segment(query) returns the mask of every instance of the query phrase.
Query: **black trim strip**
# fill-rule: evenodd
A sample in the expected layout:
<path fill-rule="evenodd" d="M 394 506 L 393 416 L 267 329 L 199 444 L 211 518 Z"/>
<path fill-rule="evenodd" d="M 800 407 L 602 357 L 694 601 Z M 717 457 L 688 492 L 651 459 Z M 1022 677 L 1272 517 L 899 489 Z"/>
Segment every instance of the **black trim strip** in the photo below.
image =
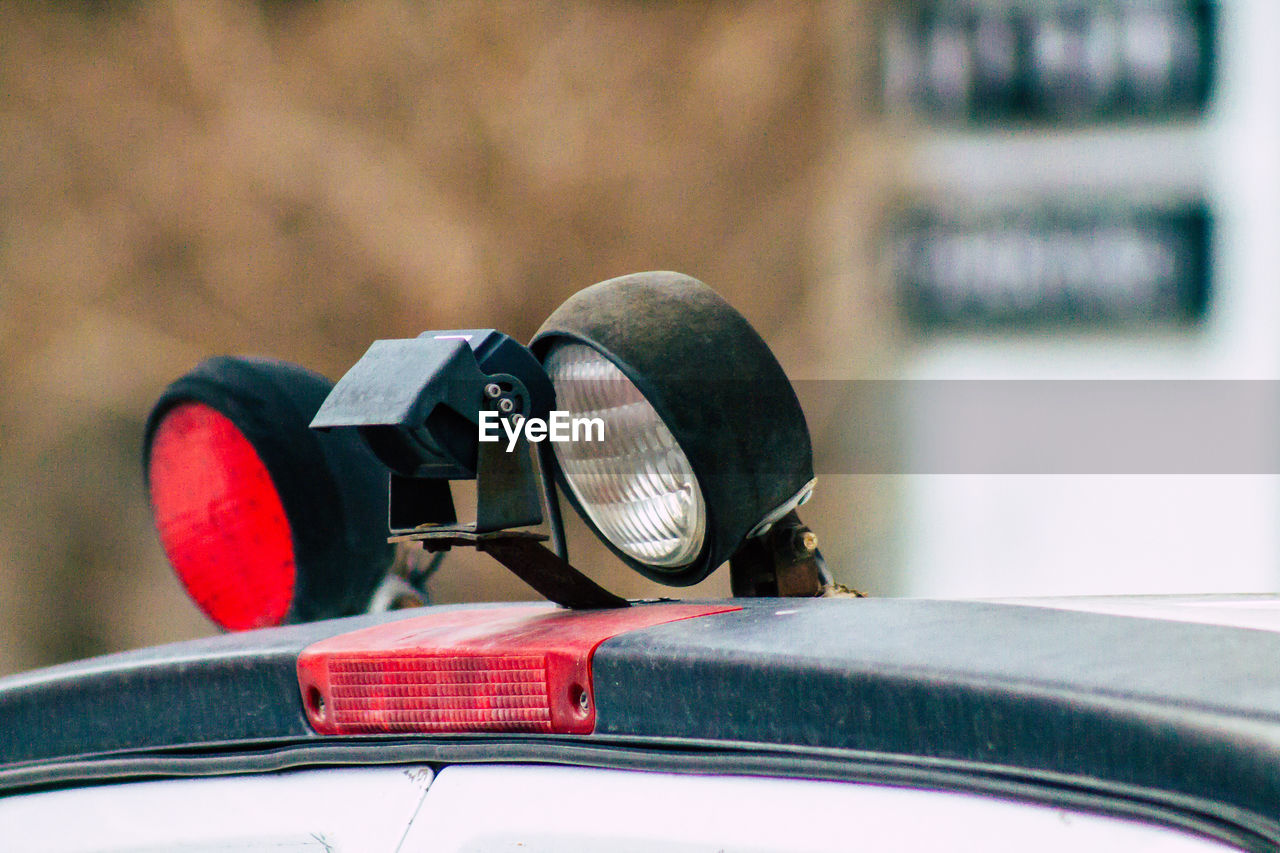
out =
<path fill-rule="evenodd" d="M 1074 776 L 968 762 L 841 750 L 730 743 L 696 739 L 548 736 L 479 736 L 412 740 L 397 738 L 332 738 L 305 742 L 228 745 L 224 750 L 173 750 L 114 755 L 53 764 L 43 763 L 0 771 L 0 796 L 90 784 L 114 784 L 152 780 L 220 776 L 309 768 L 427 763 L 437 767 L 461 764 L 528 763 L 638 771 L 828 780 L 972 794 L 1140 821 L 1191 833 L 1252 851 L 1274 851 L 1280 844 L 1280 820 L 1265 820 L 1254 814 L 1200 798 Z"/>

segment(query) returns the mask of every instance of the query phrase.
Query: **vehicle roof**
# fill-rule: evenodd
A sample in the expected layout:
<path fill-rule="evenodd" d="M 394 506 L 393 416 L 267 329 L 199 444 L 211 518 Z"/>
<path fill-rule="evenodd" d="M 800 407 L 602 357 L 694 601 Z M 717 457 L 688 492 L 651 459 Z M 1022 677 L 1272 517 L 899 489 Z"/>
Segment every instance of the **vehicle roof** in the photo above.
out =
<path fill-rule="evenodd" d="M 1052 795 L 1164 819 L 1280 840 L 1280 632 L 1086 611 L 1091 602 L 1065 600 L 1063 607 L 992 602 L 885 599 L 746 599 L 727 602 L 738 609 L 621 633 L 599 644 L 591 661 L 597 717 L 594 734 L 578 736 L 491 735 L 320 737 L 308 723 L 298 691 L 297 657 L 315 641 L 424 612 L 409 611 L 238 634 L 104 657 L 0 679 L 0 792 L 81 780 L 255 769 L 295 764 L 523 756 L 528 760 L 868 779 L 929 786 L 975 788 L 1016 796 Z"/>

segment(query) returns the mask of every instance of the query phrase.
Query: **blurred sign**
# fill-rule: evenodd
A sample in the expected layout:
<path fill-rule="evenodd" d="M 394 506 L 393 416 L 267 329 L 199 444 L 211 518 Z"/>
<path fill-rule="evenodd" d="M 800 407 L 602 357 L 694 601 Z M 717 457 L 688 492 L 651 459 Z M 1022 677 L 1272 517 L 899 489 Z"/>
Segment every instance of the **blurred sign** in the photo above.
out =
<path fill-rule="evenodd" d="M 919 210 L 904 217 L 893 244 L 893 268 L 899 302 L 908 318 L 919 326 L 966 327 L 1069 325 L 1106 326 L 1155 321 L 1187 323 L 1199 320 L 1206 312 L 1210 293 L 1209 270 L 1210 218 L 1202 205 L 1165 209 L 988 212 L 957 215 Z"/>
<path fill-rule="evenodd" d="M 1097 0 L 1088 3 L 1045 0 L 917 0 L 898 4 L 886 23 L 884 50 L 885 94 L 890 108 L 918 112 L 940 119 L 985 121 L 989 120 L 1091 122 L 1139 117 L 1153 119 L 1198 114 L 1206 104 L 1213 74 L 1214 8 L 1204 0 Z"/>

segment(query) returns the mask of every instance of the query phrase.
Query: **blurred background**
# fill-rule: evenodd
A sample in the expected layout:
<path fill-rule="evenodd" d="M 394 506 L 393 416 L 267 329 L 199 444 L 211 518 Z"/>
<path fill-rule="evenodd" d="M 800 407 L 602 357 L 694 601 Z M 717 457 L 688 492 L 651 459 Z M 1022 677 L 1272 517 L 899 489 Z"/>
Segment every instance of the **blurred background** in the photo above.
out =
<path fill-rule="evenodd" d="M 410 337 L 425 329 L 496 327 L 524 341 L 568 294 L 599 280 L 644 269 L 678 269 L 708 282 L 744 314 L 774 348 L 808 408 L 820 485 L 805 513 L 840 581 L 873 594 L 976 596 L 1274 590 L 1280 583 L 1280 486 L 1273 470 L 1129 471 L 1114 466 L 1043 471 L 925 462 L 955 419 L 932 389 L 985 380 L 1274 380 L 1280 372 L 1280 58 L 1280 6 L 1267 0 L 943 0 L 704 3 L 626 2 L 91 2 L 0 5 L 0 645 L 0 672 L 213 632 L 170 574 L 151 527 L 138 458 L 145 414 L 165 385 L 211 354 L 234 353 L 284 357 L 337 379 L 376 338 Z M 532 596 L 495 563 L 458 555 L 431 582 L 436 602 Z M 580 524 L 569 527 L 575 562 L 627 596 L 670 594 L 612 561 Z M 724 571 L 680 596 L 726 596 Z"/>

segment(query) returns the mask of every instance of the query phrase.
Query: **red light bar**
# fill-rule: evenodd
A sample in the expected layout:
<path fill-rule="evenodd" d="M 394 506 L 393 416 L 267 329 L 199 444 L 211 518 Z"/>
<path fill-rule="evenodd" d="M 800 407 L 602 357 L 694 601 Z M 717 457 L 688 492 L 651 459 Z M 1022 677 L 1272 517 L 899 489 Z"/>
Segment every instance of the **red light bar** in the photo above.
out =
<path fill-rule="evenodd" d="M 592 655 L 601 642 L 623 633 L 666 623 L 740 609 L 727 605 L 655 604 L 615 610 L 569 611 L 532 606 L 440 611 L 327 639 L 304 649 L 297 665 L 303 704 L 312 727 L 320 734 L 444 733 L 490 732 L 591 733 L 595 725 L 595 706 L 590 667 Z"/>

